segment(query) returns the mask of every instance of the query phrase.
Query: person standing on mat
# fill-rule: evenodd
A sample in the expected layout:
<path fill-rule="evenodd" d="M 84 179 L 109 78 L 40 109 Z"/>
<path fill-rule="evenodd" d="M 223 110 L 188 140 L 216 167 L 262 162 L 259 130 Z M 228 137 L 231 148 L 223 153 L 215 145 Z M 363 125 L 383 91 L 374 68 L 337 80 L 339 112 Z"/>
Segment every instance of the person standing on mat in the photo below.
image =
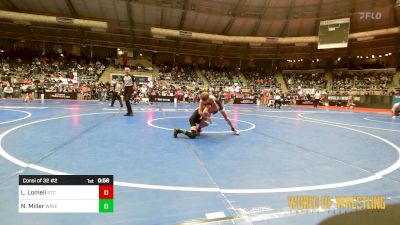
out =
<path fill-rule="evenodd" d="M 320 90 L 317 90 L 314 95 L 314 100 L 313 104 L 314 108 L 317 108 L 319 104 L 321 96 L 320 92 L 318 91 Z"/>
<path fill-rule="evenodd" d="M 134 87 L 135 80 L 133 76 L 131 75 L 130 74 L 130 70 L 129 68 L 125 68 L 125 75 L 123 79 L 124 85 L 123 83 L 124 91 L 124 98 L 127 109 L 127 114 L 126 112 L 125 116 L 133 116 L 133 112 L 131 106 L 130 100 L 132 96 Z"/>
<path fill-rule="evenodd" d="M 282 105 L 281 98 L 281 97 L 278 91 L 277 90 L 274 96 L 274 107 L 276 110 L 278 104 L 278 109 L 280 109 Z"/>
<path fill-rule="evenodd" d="M 121 98 L 120 93 L 122 89 L 122 87 L 119 80 L 117 80 L 115 84 L 114 86 L 113 84 L 112 91 L 112 96 L 111 107 L 115 106 L 114 105 L 115 100 L 117 99 L 119 101 L 121 109 L 123 106 L 123 104 Z"/>

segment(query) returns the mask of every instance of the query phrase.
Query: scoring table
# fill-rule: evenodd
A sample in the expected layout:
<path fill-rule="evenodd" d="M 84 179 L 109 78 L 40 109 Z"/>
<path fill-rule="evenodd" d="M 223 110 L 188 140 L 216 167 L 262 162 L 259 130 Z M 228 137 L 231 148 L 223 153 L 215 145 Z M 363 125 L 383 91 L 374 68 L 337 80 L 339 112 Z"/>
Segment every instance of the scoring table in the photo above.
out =
<path fill-rule="evenodd" d="M 113 175 L 19 175 L 19 212 L 22 213 L 110 213 L 114 211 L 114 198 Z"/>

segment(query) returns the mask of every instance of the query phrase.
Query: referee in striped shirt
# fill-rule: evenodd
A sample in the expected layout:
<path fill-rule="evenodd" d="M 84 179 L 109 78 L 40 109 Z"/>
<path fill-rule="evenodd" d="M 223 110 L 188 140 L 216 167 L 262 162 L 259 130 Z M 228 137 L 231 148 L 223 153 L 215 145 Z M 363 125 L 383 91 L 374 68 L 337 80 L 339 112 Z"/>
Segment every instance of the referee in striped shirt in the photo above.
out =
<path fill-rule="evenodd" d="M 127 114 L 126 112 L 125 116 L 133 116 L 133 112 L 131 106 L 130 100 L 132 96 L 134 87 L 135 80 L 134 77 L 129 74 L 130 73 L 130 69 L 129 68 L 125 68 L 125 75 L 123 79 L 124 85 L 123 83 L 124 91 L 124 98 L 127 109 Z"/>

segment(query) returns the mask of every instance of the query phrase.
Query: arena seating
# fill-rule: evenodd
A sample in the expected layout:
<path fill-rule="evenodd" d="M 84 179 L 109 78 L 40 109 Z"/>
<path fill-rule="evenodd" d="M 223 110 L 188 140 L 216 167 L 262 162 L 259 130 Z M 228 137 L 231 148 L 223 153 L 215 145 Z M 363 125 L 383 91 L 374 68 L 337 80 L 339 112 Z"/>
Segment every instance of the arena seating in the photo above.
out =
<path fill-rule="evenodd" d="M 167 81 L 169 84 L 177 86 L 190 86 L 203 85 L 203 80 L 197 76 L 196 71 L 194 67 L 189 65 L 185 66 L 177 65 L 173 66 L 165 64 L 161 64 L 160 66 L 159 64 L 159 73 L 157 77 L 157 80 L 163 81 Z"/>
<path fill-rule="evenodd" d="M 261 71 L 263 72 L 243 72 L 243 74 L 247 80 L 247 87 L 251 89 L 258 89 L 256 90 L 264 89 L 268 89 L 276 87 L 279 87 L 276 77 L 273 73 L 269 73 L 265 71 Z"/>
<path fill-rule="evenodd" d="M 43 81 L 45 90 L 56 92 L 79 92 L 82 99 L 97 99 L 106 100 L 109 93 L 111 84 L 107 82 L 99 82 L 98 79 L 105 69 L 105 60 L 95 58 L 89 59 L 84 57 L 70 56 L 63 56 L 59 54 L 49 53 L 44 54 L 26 49 L 8 49 L 0 56 L 0 75 L 3 80 L 11 78 L 11 85 L 17 93 L 13 96 L 18 98 L 19 88 L 26 79 L 33 81 Z M 197 71 L 200 71 L 204 78 L 208 80 L 210 85 L 209 90 L 218 95 L 230 92 L 233 97 L 256 96 L 264 89 L 282 89 L 274 73 L 267 71 L 256 70 L 248 71 L 241 71 L 236 68 L 229 68 L 221 66 L 210 68 L 205 67 L 199 68 L 194 65 L 183 65 L 164 62 L 158 65 L 158 74 L 154 75 L 153 86 L 148 88 L 145 83 L 142 87 L 138 87 L 141 97 L 147 97 L 151 94 L 161 96 L 174 96 L 183 101 L 195 101 L 204 85 L 203 77 L 198 76 Z M 371 90 L 387 91 L 381 94 L 389 94 L 387 90 L 393 80 L 394 70 L 381 69 L 367 70 L 359 70 L 335 69 L 332 75 L 332 90 L 326 90 L 329 92 L 360 90 L 356 94 L 360 95 L 367 94 Z M 297 70 L 295 71 L 283 71 L 283 77 L 289 93 L 295 96 L 299 89 L 316 89 L 325 90 L 328 86 L 323 70 L 307 71 Z M 80 85 L 79 87 L 62 82 L 63 78 L 73 78 L 72 71 L 78 72 Z M 146 72 L 153 72 L 153 67 L 138 65 L 130 65 L 131 71 Z M 245 89 L 245 93 L 233 91 L 237 85 Z M 37 93 L 41 87 L 37 84 L 32 84 Z M 123 69 L 123 65 L 114 65 L 115 68 Z M 242 82 L 240 76 L 244 77 L 248 82 Z M 3 89 L 9 82 L 1 83 Z"/>
<path fill-rule="evenodd" d="M 325 89 L 326 87 L 327 82 L 323 73 L 284 73 L 283 75 L 284 79 L 289 91 L 298 90 L 296 89 L 303 88 L 308 88 Z"/>
<path fill-rule="evenodd" d="M 333 90 L 349 90 L 353 89 L 362 90 L 382 90 L 387 89 L 388 85 L 392 83 L 393 76 L 394 72 L 376 71 L 357 71 L 355 72 L 343 71 L 333 73 Z"/>
<path fill-rule="evenodd" d="M 106 66 L 101 61 L 101 59 L 94 58 L 90 60 L 83 57 L 71 56 L 61 56 L 60 54 L 48 53 L 44 54 L 26 49 L 19 49 L 15 50 L 7 50 L 2 56 L 0 62 L 0 73 L 2 76 L 15 77 L 20 77 L 34 79 L 47 79 L 71 76 L 68 73 L 74 70 L 78 72 L 80 80 L 93 81 L 97 80 L 104 70 Z"/>
<path fill-rule="evenodd" d="M 214 68 L 210 69 L 204 69 L 200 72 L 206 77 L 209 82 L 210 86 L 217 90 L 220 88 L 227 86 L 231 86 L 235 83 L 239 84 L 241 83 L 238 75 L 236 71 L 227 69 L 228 68 Z"/>

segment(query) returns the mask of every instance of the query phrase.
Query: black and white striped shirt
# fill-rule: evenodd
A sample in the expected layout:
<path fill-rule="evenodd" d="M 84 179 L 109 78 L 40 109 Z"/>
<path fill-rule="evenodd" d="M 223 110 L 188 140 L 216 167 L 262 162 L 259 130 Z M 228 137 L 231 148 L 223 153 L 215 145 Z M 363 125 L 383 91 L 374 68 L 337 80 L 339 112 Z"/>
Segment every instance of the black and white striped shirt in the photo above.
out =
<path fill-rule="evenodd" d="M 123 79 L 124 80 L 124 84 L 125 88 L 127 86 L 133 86 L 134 80 L 135 79 L 131 76 L 126 74 Z"/>

